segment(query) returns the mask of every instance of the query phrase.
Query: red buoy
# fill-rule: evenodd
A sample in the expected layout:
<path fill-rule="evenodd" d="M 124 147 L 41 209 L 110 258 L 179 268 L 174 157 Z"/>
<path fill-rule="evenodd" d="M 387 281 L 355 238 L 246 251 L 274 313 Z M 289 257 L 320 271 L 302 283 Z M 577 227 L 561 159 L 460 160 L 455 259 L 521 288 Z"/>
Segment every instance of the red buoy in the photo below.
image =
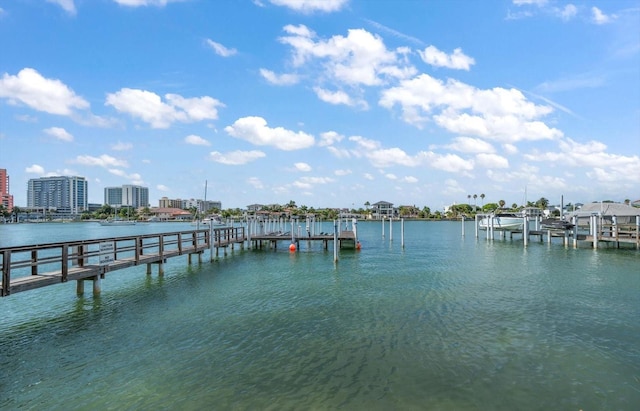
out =
<path fill-rule="evenodd" d="M 292 243 L 291 245 L 290 243 L 289 250 L 292 252 L 296 251 L 296 247 L 295 244 Z"/>

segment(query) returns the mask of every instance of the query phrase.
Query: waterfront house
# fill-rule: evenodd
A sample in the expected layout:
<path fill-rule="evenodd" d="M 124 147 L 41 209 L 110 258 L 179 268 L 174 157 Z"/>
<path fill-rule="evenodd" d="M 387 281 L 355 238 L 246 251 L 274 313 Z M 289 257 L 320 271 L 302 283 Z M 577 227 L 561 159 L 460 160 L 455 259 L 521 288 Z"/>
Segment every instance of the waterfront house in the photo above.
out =
<path fill-rule="evenodd" d="M 384 201 L 380 201 L 371 205 L 372 209 L 371 210 L 372 217 L 375 219 L 389 218 L 396 217 L 397 212 L 394 208 L 392 203 Z"/>

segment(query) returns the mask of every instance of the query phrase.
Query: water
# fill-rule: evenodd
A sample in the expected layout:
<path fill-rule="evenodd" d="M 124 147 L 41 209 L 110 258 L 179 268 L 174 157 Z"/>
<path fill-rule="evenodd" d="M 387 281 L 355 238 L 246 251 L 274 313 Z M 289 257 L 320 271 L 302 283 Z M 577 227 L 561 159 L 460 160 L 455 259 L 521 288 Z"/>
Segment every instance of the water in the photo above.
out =
<path fill-rule="evenodd" d="M 243 409 L 454 410 L 634 410 L 640 403 L 640 253 L 634 249 L 576 249 L 534 241 L 525 249 L 520 241 L 475 239 L 471 222 L 463 239 L 458 222 L 405 222 L 405 249 L 401 248 L 399 224 L 394 227 L 393 241 L 382 237 L 380 223 L 358 223 L 363 250 L 341 252 L 338 264 L 333 264 L 333 250 L 302 242 L 299 253 L 289 253 L 285 242 L 276 250 L 236 251 L 216 262 L 188 266 L 185 257 L 169 260 L 163 277 L 147 276 L 142 266 L 107 274 L 101 297 L 76 297 L 74 284 L 61 284 L 0 299 L 0 409 L 159 410 Z M 167 224 L 107 228 L 89 224 L 0 226 L 0 245 L 46 236 L 50 241 L 134 233 L 141 230 L 174 231 L 190 227 Z"/>

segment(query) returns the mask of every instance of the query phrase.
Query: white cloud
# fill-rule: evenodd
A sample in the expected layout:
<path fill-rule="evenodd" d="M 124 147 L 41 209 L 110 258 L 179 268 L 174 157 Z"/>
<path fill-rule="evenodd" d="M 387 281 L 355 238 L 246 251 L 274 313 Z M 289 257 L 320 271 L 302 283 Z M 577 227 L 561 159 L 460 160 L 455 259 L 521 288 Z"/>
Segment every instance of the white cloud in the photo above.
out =
<path fill-rule="evenodd" d="M 596 24 L 600 25 L 609 23 L 614 19 L 617 17 L 614 15 L 607 15 L 603 13 L 600 9 L 596 7 L 592 7 L 591 9 L 592 15 L 592 21 Z"/>
<path fill-rule="evenodd" d="M 327 131 L 329 132 L 324 132 L 320 134 L 320 141 L 318 142 L 318 146 L 329 146 L 333 145 L 333 144 L 341 141 L 345 137 L 344 136 L 334 131 Z"/>
<path fill-rule="evenodd" d="M 302 172 L 308 172 L 312 170 L 312 167 L 308 164 L 303 162 L 299 162 L 294 164 L 295 169 Z"/>
<path fill-rule="evenodd" d="M 273 128 L 268 127 L 266 120 L 260 117 L 246 117 L 238 119 L 232 126 L 225 127 L 225 131 L 232 136 L 250 142 L 255 145 L 264 146 L 272 146 L 285 151 L 295 150 L 307 148 L 314 145 L 315 141 L 314 136 L 301 132 L 296 132 L 279 127 Z"/>
<path fill-rule="evenodd" d="M 119 112 L 127 113 L 133 117 L 138 118 L 149 124 L 154 128 L 168 128 L 172 123 L 177 121 L 186 123 L 205 120 L 214 120 L 218 118 L 217 107 L 224 107 L 224 104 L 217 100 L 208 96 L 192 98 L 185 98 L 176 94 L 165 94 L 165 102 L 155 93 L 148 91 L 136 89 L 123 88 L 119 92 L 107 94 L 106 105 L 112 106 Z"/>
<path fill-rule="evenodd" d="M 242 151 L 239 150 L 225 153 L 221 153 L 217 151 L 212 151 L 209 156 L 211 160 L 222 164 L 229 165 L 242 165 L 266 156 L 266 154 L 260 151 L 253 150 L 251 151 Z"/>
<path fill-rule="evenodd" d="M 167 192 L 170 191 L 169 187 L 166 187 L 168 186 L 162 184 L 158 184 L 156 187 L 156 189 L 163 192 Z"/>
<path fill-rule="evenodd" d="M 291 184 L 296 188 L 305 189 L 309 189 L 313 187 L 313 185 L 328 184 L 336 181 L 332 178 L 328 177 L 302 177 L 295 182 Z"/>
<path fill-rule="evenodd" d="M 421 128 L 424 123 L 432 120 L 441 127 L 452 133 L 481 137 L 508 143 L 523 140 L 553 139 L 562 136 L 562 132 L 543 123 L 538 119 L 552 112 L 553 107 L 537 105 L 527 100 L 520 90 L 499 88 L 482 90 L 452 79 L 443 82 L 426 74 L 423 74 L 410 80 L 402 81 L 400 85 L 383 91 L 379 104 L 391 110 L 396 104 L 401 106 L 403 121 Z"/>
<path fill-rule="evenodd" d="M 125 6 L 133 7 L 148 6 L 154 6 L 163 7 L 172 2 L 180 2 L 186 0 L 112 0 L 120 5 Z"/>
<path fill-rule="evenodd" d="M 98 157 L 83 155 L 77 156 L 73 162 L 79 164 L 89 166 L 112 167 L 128 167 L 128 163 L 124 160 L 120 160 L 108 155 L 104 154 Z"/>
<path fill-rule="evenodd" d="M 77 96 L 74 92 L 59 80 L 55 79 L 48 79 L 32 68 L 24 68 L 15 76 L 5 73 L 0 81 L 0 98 L 8 99 L 10 104 L 15 104 L 22 103 L 36 110 L 46 112 L 51 114 L 68 116 L 72 114 L 75 109 L 85 109 L 89 108 L 89 103 L 81 97 Z"/>
<path fill-rule="evenodd" d="M 468 153 L 491 153 L 495 152 L 494 147 L 489 143 L 481 139 L 476 138 L 464 137 L 456 137 L 451 144 L 444 146 L 447 148 L 457 151 Z"/>
<path fill-rule="evenodd" d="M 251 177 L 247 179 L 246 182 L 256 189 L 264 189 L 264 185 L 260 179 L 256 177 Z"/>
<path fill-rule="evenodd" d="M 74 15 L 76 14 L 76 8 L 74 2 L 74 0 L 47 0 L 48 2 L 53 3 L 58 5 L 69 14 Z"/>
<path fill-rule="evenodd" d="M 27 173 L 40 175 L 44 175 L 45 173 L 44 169 L 42 166 L 35 164 L 33 164 L 25 169 L 26 174 Z"/>
<path fill-rule="evenodd" d="M 185 143 L 193 145 L 210 146 L 211 144 L 210 142 L 203 138 L 199 136 L 195 135 L 189 135 L 184 139 Z"/>
<path fill-rule="evenodd" d="M 300 80 L 299 76 L 295 74 L 282 74 L 280 75 L 276 74 L 272 71 L 265 69 L 260 69 L 260 73 L 262 77 L 266 79 L 270 83 L 276 85 L 280 85 L 285 86 L 297 84 Z"/>
<path fill-rule="evenodd" d="M 124 171 L 119 169 L 108 169 L 108 172 L 119 177 L 120 177 L 124 178 L 128 180 L 133 184 L 140 185 L 144 184 L 144 182 L 140 174 L 136 173 L 128 174 Z"/>
<path fill-rule="evenodd" d="M 556 10 L 556 14 L 563 20 L 567 21 L 571 19 L 576 16 L 578 11 L 576 6 L 572 4 L 567 4 L 564 8 Z"/>
<path fill-rule="evenodd" d="M 353 173 L 352 172 L 352 171 L 348 169 L 337 169 L 339 170 L 335 170 L 334 173 L 337 176 L 345 176 Z"/>
<path fill-rule="evenodd" d="M 133 148 L 133 144 L 124 142 L 118 142 L 115 144 L 111 145 L 111 149 L 115 151 L 125 151 L 130 150 Z"/>
<path fill-rule="evenodd" d="M 228 48 L 221 44 L 210 39 L 206 39 L 206 41 L 207 45 L 213 49 L 217 55 L 219 55 L 223 57 L 229 57 L 234 55 L 237 54 L 237 50 L 233 48 Z"/>
<path fill-rule="evenodd" d="M 313 89 L 319 99 L 330 104 L 337 105 L 341 104 L 349 106 L 354 106 L 358 104 L 362 105 L 367 108 L 366 102 L 362 101 L 356 101 L 352 100 L 350 96 L 345 92 L 341 90 L 333 91 L 334 92 L 318 87 L 314 87 Z"/>
<path fill-rule="evenodd" d="M 72 142 L 74 139 L 73 135 L 72 135 L 63 128 L 57 127 L 52 127 L 42 130 L 47 134 L 52 136 L 59 140 L 67 142 Z"/>
<path fill-rule="evenodd" d="M 404 182 L 412 184 L 416 183 L 419 181 L 416 177 L 412 176 L 406 176 L 401 180 Z"/>
<path fill-rule="evenodd" d="M 383 84 L 383 77 L 409 76 L 413 74 L 414 70 L 398 68 L 402 64 L 395 52 L 387 50 L 381 38 L 362 29 L 350 29 L 347 36 L 336 35 L 327 40 L 316 39 L 316 34 L 303 25 L 299 26 L 288 25 L 283 28 L 289 35 L 280 38 L 281 42 L 292 47 L 293 63 L 295 67 L 300 67 L 308 62 L 317 62 L 321 64 L 318 68 L 324 73 L 313 77 L 334 81 L 353 87 L 363 85 L 370 86 Z"/>
<path fill-rule="evenodd" d="M 513 4 L 520 6 L 525 5 L 535 5 L 541 7 L 547 4 L 548 0 L 513 0 Z"/>
<path fill-rule="evenodd" d="M 364 173 L 363 176 L 365 179 L 371 181 L 375 179 L 373 175 L 369 173 Z"/>
<path fill-rule="evenodd" d="M 508 159 L 502 156 L 496 154 L 490 153 L 480 153 L 475 156 L 476 165 L 486 168 L 509 168 L 509 163 Z"/>
<path fill-rule="evenodd" d="M 387 179 L 393 180 L 397 180 L 398 178 L 395 174 L 389 173 L 385 174 L 385 176 Z"/>
<path fill-rule="evenodd" d="M 426 47 L 424 51 L 418 51 L 418 53 L 424 62 L 436 67 L 444 67 L 452 69 L 459 69 L 468 71 L 471 65 L 475 65 L 475 59 L 465 55 L 460 48 L 456 48 L 451 55 L 447 55 L 446 53 L 439 50 L 435 47 L 431 45 Z"/>
<path fill-rule="evenodd" d="M 324 12 L 328 13 L 338 11 L 347 4 L 349 0 L 268 0 L 273 4 L 277 6 L 283 6 L 292 9 L 292 10 L 306 14 L 310 14 L 316 12 Z"/>

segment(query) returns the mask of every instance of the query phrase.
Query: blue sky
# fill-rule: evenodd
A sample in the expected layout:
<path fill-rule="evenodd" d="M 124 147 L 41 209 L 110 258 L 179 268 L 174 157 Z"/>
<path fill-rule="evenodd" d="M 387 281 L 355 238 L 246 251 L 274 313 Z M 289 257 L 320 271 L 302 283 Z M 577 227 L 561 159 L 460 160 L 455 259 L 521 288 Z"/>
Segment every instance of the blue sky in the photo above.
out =
<path fill-rule="evenodd" d="M 88 178 L 90 202 L 103 203 L 103 187 L 135 184 L 149 187 L 152 207 L 159 198 L 204 198 L 204 181 L 208 181 L 207 199 L 222 201 L 223 209 L 294 201 L 300 206 L 357 208 L 382 200 L 399 205 L 429 206 L 432 210 L 468 201 L 468 195 L 485 194 L 484 202 L 523 203 L 545 197 L 553 203 L 610 200 L 640 199 L 640 1 L 606 0 L 570 2 L 550 0 L 450 1 L 378 0 L 0 0 L 0 168 L 7 168 L 16 205 L 25 207 L 27 180 L 47 175 L 76 175 Z"/>

